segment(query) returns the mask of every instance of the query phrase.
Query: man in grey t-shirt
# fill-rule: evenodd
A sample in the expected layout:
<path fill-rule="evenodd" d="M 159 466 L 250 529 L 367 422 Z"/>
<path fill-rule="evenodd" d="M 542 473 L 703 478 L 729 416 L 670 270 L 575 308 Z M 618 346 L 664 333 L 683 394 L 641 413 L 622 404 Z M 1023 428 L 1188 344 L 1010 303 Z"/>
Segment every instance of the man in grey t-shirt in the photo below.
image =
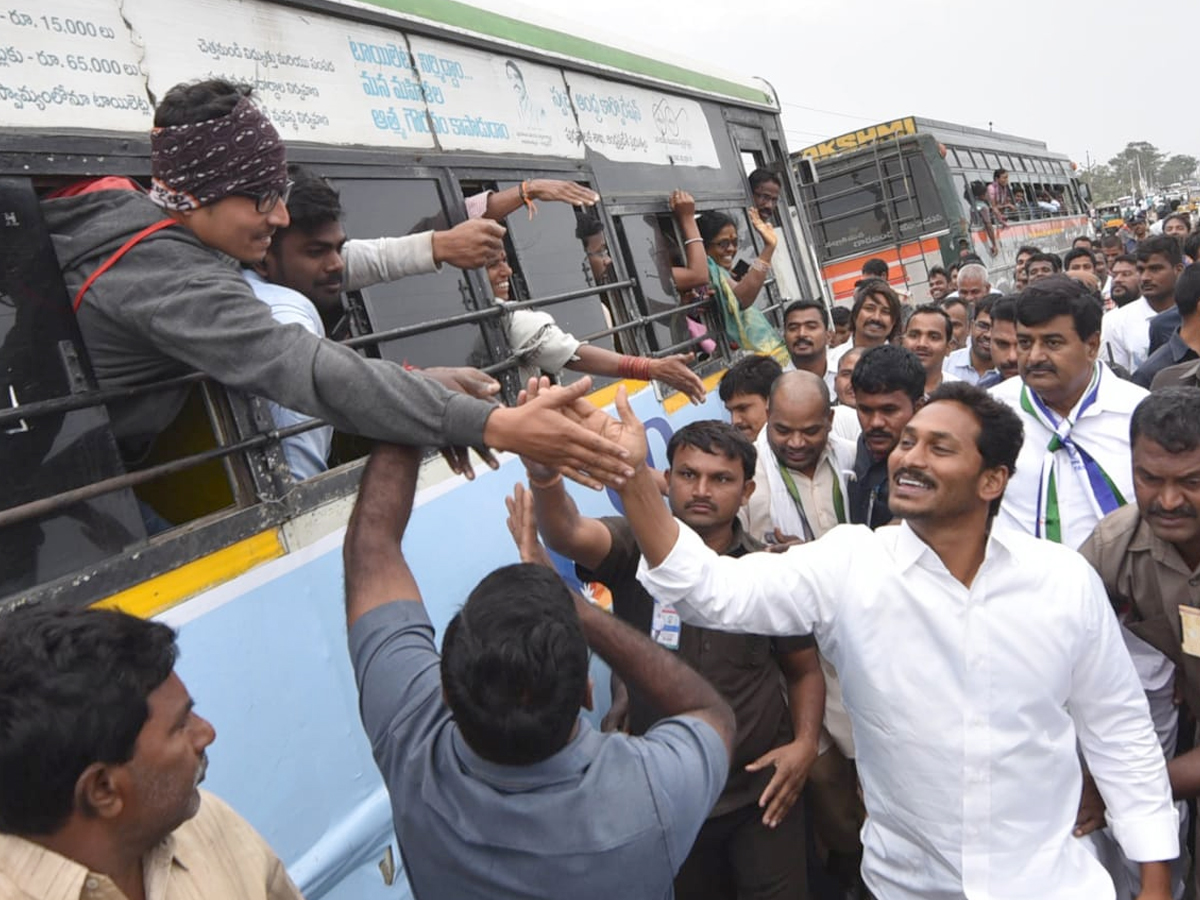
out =
<path fill-rule="evenodd" d="M 349 647 L 360 692 L 362 719 L 392 800 L 394 822 L 411 887 L 417 898 L 561 898 L 609 900 L 615 897 L 661 900 L 672 897 L 672 880 L 724 785 L 735 724 L 731 709 L 705 680 L 666 650 L 569 591 L 552 569 L 537 541 L 530 497 L 519 488 L 510 503 L 510 524 L 525 563 L 497 569 L 482 580 L 447 627 L 440 658 L 417 585 L 399 546 L 411 512 L 420 456 L 416 449 L 381 444 L 371 453 L 344 543 Z M 591 707 L 588 645 L 628 683 L 648 697 L 667 716 L 641 737 L 597 733 L 579 714 L 580 706 Z"/>

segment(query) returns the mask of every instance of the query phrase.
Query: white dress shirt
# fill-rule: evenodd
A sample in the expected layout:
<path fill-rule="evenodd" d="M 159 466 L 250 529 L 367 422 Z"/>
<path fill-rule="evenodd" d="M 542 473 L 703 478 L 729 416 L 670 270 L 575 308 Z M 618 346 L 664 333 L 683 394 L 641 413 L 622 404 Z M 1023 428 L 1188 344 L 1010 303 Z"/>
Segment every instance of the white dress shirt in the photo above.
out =
<path fill-rule="evenodd" d="M 1106 364 L 1112 363 L 1122 366 L 1132 374 L 1149 356 L 1149 320 L 1158 314 L 1143 296 L 1134 301 L 1105 313 L 1102 319 L 1100 358 Z"/>
<path fill-rule="evenodd" d="M 943 364 L 943 374 L 953 376 L 953 380 L 963 381 L 975 386 L 982 377 L 971 363 L 970 354 L 970 344 L 967 346 L 956 350 L 949 354 Z"/>
<path fill-rule="evenodd" d="M 1134 409 L 1149 392 L 1116 376 L 1105 366 L 1101 366 L 1099 391 L 1096 399 L 1072 427 L 1071 438 L 1100 465 L 1125 502 L 1134 501 L 1128 422 Z M 991 388 L 991 395 L 1007 404 L 1016 412 L 1024 427 L 1025 440 L 1017 460 L 1016 471 L 1010 479 L 1001 506 L 1000 521 L 1033 535 L 1037 533 L 1038 503 L 1043 460 L 1053 434 L 1041 421 L 1023 409 L 1020 401 L 1023 380 L 1015 376 Z M 1062 544 L 1076 549 L 1089 537 L 1099 520 L 1091 499 L 1073 468 L 1067 450 L 1061 449 L 1055 453 L 1054 474 L 1061 524 Z"/>
<path fill-rule="evenodd" d="M 833 350 L 826 350 L 826 370 L 824 375 L 822 376 L 830 392 L 831 396 L 835 396 L 836 361 L 830 363 L 830 356 Z M 789 357 L 788 361 L 782 368 L 782 373 L 797 371 L 795 364 Z"/>
<path fill-rule="evenodd" d="M 952 576 L 935 553 L 905 524 L 872 532 L 864 526 L 840 526 L 818 541 L 778 554 L 752 554 L 739 559 L 717 557 L 686 525 L 667 559 L 650 571 L 644 561 L 638 576 L 659 602 L 672 604 L 686 620 L 719 628 L 769 634 L 813 633 L 841 676 L 846 707 L 850 714 L 868 817 L 864 829 L 863 877 L 874 895 L 889 900 L 1030 900 L 1103 900 L 1115 896 L 1110 876 L 1072 833 L 1082 784 L 1077 741 L 1107 803 L 1109 821 L 1127 856 L 1138 861 L 1172 860 L 1179 853 L 1178 824 L 1163 758 L 1142 691 L 1099 577 L 1075 551 L 997 526 L 988 541 L 984 562 L 969 589 Z"/>

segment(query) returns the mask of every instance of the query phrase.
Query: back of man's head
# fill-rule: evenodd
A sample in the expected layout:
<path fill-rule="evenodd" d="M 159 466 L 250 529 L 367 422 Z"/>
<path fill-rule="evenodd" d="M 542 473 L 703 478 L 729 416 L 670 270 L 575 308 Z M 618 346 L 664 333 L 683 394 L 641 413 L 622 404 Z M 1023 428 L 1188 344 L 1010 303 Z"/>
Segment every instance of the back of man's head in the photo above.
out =
<path fill-rule="evenodd" d="M 446 699 L 466 743 L 485 760 L 506 765 L 528 765 L 547 759 L 563 748 L 571 738 L 588 686 L 588 649 L 570 591 L 556 573 L 539 565 L 519 564 L 499 568 L 484 578 L 469 595 L 466 603 L 445 629 L 440 670 Z"/>
<path fill-rule="evenodd" d="M 1085 341 L 1100 330 L 1103 308 L 1085 284 L 1064 275 L 1051 275 L 1029 285 L 1017 297 L 1017 319 L 1019 324 L 1029 327 L 1042 325 L 1059 316 L 1071 316 L 1078 337 Z"/>
<path fill-rule="evenodd" d="M 925 394 L 926 374 L 918 357 L 909 350 L 889 343 L 865 351 L 855 366 L 851 379 L 851 384 L 856 396 L 869 394 L 876 395 L 899 391 L 908 396 L 915 405 Z"/>
<path fill-rule="evenodd" d="M 0 615 L 0 833 L 47 836 L 58 832 L 75 812 L 90 816 L 90 809 L 77 810 L 77 782 L 88 767 L 96 763 L 122 765 L 133 757 L 138 735 L 150 715 L 147 697 L 171 676 L 177 653 L 174 633 L 169 627 L 114 611 L 91 609 L 46 609 L 31 606 Z"/>
<path fill-rule="evenodd" d="M 745 357 L 733 365 L 722 378 L 718 387 L 718 394 L 722 402 L 727 402 L 739 394 L 754 394 L 760 396 L 765 400 L 769 397 L 771 387 L 782 371 L 780 364 L 771 357 L 754 355 Z"/>
<path fill-rule="evenodd" d="M 864 263 L 861 270 L 861 274 L 865 277 L 872 277 L 881 278 L 886 280 L 888 277 L 888 265 L 885 260 L 878 258 L 871 258 Z"/>
<path fill-rule="evenodd" d="M 1194 263 L 1186 268 L 1176 281 L 1175 292 L 1175 301 L 1181 318 L 1190 318 L 1195 315 L 1200 304 L 1200 263 Z"/>

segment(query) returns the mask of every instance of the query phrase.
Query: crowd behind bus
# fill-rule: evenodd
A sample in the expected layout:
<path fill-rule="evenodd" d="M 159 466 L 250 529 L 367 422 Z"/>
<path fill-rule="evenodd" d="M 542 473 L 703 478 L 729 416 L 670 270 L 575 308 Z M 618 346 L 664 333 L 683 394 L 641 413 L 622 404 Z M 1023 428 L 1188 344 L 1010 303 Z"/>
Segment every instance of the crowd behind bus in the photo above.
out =
<path fill-rule="evenodd" d="M 374 439 L 344 543 L 347 632 L 364 727 L 388 791 L 408 882 L 416 897 L 925 898 L 929 897 L 1180 898 L 1193 891 L 1188 836 L 1200 779 L 1194 720 L 1200 712 L 1200 280 L 1196 233 L 1138 234 L 1134 246 L 1081 237 L 1064 257 L 1022 247 L 1014 285 L 993 285 L 986 265 L 971 256 L 929 273 L 930 303 L 916 303 L 893 287 L 887 262 L 870 260 L 848 310 L 805 298 L 786 305 L 778 332 L 754 304 L 770 275 L 784 184 L 765 169 L 749 176 L 757 255 L 739 267 L 736 219 L 670 194 L 678 240 L 666 254 L 681 303 L 709 298 L 716 315 L 679 322 L 701 354 L 725 340 L 738 357 L 718 386 L 729 420 L 697 420 L 671 435 L 665 472 L 648 468 L 646 435 L 621 388 L 613 417 L 586 401 L 590 380 L 553 385 L 562 368 L 664 383 L 700 403 L 705 391 L 686 354 L 645 357 L 591 347 L 562 330 L 550 313 L 507 308 L 502 322 L 526 379 L 516 406 L 496 404 L 499 383 L 476 369 L 417 370 L 360 355 L 336 341 L 341 292 L 450 265 L 485 268 L 497 303 L 512 299 L 503 217 L 543 201 L 578 207 L 581 238 L 602 284 L 607 250 L 586 221 L 600 196 L 573 182 L 535 181 L 467 198 L 468 222 L 400 238 L 346 239 L 336 190 L 317 173 L 288 167 L 283 141 L 244 87 L 216 79 L 172 88 L 155 111 L 149 192 L 125 178 L 60 186 L 41 203 L 99 385 L 139 385 L 195 370 L 271 401 L 276 422 L 323 421 L 286 448 L 297 480 L 326 467 L 331 428 Z M 111 610 L 21 607 L 0 618 L 0 897 L 299 897 L 279 858 L 230 807 L 200 788 L 215 733 L 175 673 L 176 637 L 168 627 Z M 403 546 L 424 447 L 445 448 L 453 467 L 473 477 L 468 448 L 519 453 L 527 475 L 506 501 L 515 562 L 485 575 L 448 624 L 439 649 Z M 114 434 L 131 468 L 179 411 L 183 398 L 157 393 L 109 406 Z M 626 515 L 586 518 L 564 487 L 566 480 L 617 490 Z M 590 725 L 589 649 L 611 666 L 612 692 L 600 730 Z M 558 575 L 547 547 L 612 594 L 611 614 L 588 602 Z"/>

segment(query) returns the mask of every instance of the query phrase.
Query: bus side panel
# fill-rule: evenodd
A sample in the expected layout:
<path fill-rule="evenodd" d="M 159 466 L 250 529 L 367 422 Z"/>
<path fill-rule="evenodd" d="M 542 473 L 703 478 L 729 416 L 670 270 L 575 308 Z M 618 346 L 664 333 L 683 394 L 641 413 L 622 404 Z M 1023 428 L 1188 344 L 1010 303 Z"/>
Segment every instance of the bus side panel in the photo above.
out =
<path fill-rule="evenodd" d="M 384 789 L 359 719 L 357 693 L 347 649 L 343 607 L 342 530 L 310 546 L 269 563 L 165 613 L 161 620 L 181 628 L 179 672 L 202 714 L 212 722 L 219 736 L 211 749 L 206 787 L 229 801 L 275 848 L 309 900 L 409 896 L 402 872 L 388 888 L 378 869 L 390 845 L 396 870 L 401 869 Z M 504 498 L 525 473 L 518 461 L 510 457 L 500 470 L 445 490 L 441 484 L 420 494 L 404 546 L 439 634 L 479 578 L 494 568 L 518 561 L 506 528 Z M 665 467 L 665 444 L 673 429 L 700 418 L 724 417 L 715 390 L 701 407 L 686 406 L 669 416 L 648 388 L 632 396 L 633 408 L 648 426 L 653 464 Z M 571 493 L 585 516 L 614 515 L 615 494 L 574 488 Z M 590 717 L 597 726 L 608 696 L 605 670 L 596 668 L 598 708 Z"/>

